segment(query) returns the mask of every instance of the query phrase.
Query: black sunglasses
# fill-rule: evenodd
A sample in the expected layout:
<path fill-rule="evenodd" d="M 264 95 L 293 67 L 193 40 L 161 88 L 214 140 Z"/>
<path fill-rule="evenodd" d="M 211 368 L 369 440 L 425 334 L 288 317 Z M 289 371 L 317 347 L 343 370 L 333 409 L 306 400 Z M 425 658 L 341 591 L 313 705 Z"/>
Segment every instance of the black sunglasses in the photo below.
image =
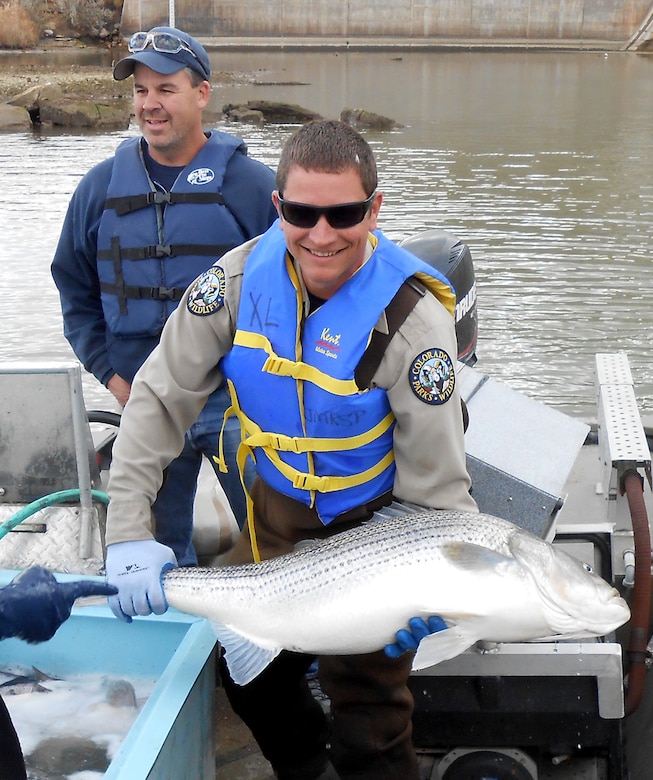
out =
<path fill-rule="evenodd" d="M 311 228 L 315 226 L 321 215 L 325 216 L 330 226 L 335 229 L 346 229 L 361 223 L 370 208 L 376 193 L 374 191 L 367 200 L 321 207 L 285 200 L 279 193 L 278 200 L 282 217 L 290 224 L 300 228 Z"/>

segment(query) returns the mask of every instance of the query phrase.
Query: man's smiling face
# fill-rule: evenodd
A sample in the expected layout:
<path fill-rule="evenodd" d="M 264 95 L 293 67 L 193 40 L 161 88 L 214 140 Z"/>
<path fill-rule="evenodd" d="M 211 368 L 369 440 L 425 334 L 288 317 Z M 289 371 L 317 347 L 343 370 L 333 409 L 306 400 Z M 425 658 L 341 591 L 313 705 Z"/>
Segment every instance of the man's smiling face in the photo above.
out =
<path fill-rule="evenodd" d="M 164 164 L 173 165 L 186 165 L 205 141 L 202 128 L 202 111 L 207 105 L 210 94 L 210 85 L 206 80 L 194 87 L 187 72 L 182 70 L 169 75 L 159 74 L 139 62 L 134 68 L 134 111 L 140 128 L 149 146 L 153 157 Z"/>
<path fill-rule="evenodd" d="M 319 298 L 328 299 L 348 280 L 363 263 L 369 231 L 376 229 L 377 217 L 382 201 L 382 194 L 377 192 L 369 209 L 360 223 L 348 228 L 336 229 L 331 226 L 324 215 L 320 216 L 316 224 L 310 228 L 297 227 L 281 217 L 281 228 L 284 232 L 288 250 L 298 263 L 307 289 Z M 354 167 L 337 173 L 307 170 L 295 164 L 289 170 L 282 196 L 284 200 L 321 207 L 364 201 L 369 197 L 363 187 L 359 173 Z M 280 212 L 278 194 L 274 192 L 273 201 Z"/>

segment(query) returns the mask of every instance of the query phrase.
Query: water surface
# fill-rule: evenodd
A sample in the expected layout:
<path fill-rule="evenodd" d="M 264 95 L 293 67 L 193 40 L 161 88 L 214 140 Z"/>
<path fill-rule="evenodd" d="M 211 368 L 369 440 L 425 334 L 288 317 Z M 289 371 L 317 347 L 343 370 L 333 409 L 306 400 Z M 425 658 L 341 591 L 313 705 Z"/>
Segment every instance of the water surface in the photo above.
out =
<path fill-rule="evenodd" d="M 594 419 L 594 353 L 624 349 L 628 353 L 641 411 L 653 412 L 653 385 L 649 354 L 653 320 L 653 272 L 650 255 L 653 190 L 649 162 L 653 156 L 653 58 L 636 54 L 552 52 L 211 52 L 213 70 L 251 72 L 253 83 L 214 85 L 213 105 L 264 98 L 294 103 L 335 118 L 345 108 L 363 108 L 395 118 L 405 126 L 392 131 L 366 133 L 377 155 L 384 203 L 379 224 L 396 241 L 422 230 L 436 227 L 452 231 L 469 244 L 475 264 L 479 301 L 479 369 L 538 399 L 584 419 Z M 138 132 L 135 127 L 125 132 L 102 134 L 17 134 L 4 136 L 0 152 L 0 234 L 4 243 L 0 316 L 0 359 L 60 360 L 73 356 L 62 335 L 58 297 L 48 270 L 70 195 L 84 171 L 111 154 L 121 139 Z M 215 124 L 246 139 L 251 153 L 274 168 L 282 144 L 295 127 Z M 88 405 L 98 406 L 108 394 L 87 376 L 84 389 Z"/>

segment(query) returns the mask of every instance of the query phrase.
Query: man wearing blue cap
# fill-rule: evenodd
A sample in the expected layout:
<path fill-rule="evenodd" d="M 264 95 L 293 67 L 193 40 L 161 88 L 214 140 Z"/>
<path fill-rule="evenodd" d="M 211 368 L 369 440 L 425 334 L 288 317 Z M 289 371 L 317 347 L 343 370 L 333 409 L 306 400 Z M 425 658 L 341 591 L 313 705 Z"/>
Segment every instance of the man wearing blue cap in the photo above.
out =
<path fill-rule="evenodd" d="M 129 44 L 130 54 L 115 65 L 114 78 L 119 81 L 133 75 L 134 113 L 142 134 L 121 143 L 113 157 L 97 165 L 83 177 L 71 200 L 51 269 L 60 294 L 65 335 L 84 367 L 109 389 L 122 407 L 128 400 L 134 375 L 157 344 L 165 321 L 174 310 L 187 286 L 228 250 L 266 231 L 277 216 L 270 196 L 275 186 L 273 170 L 248 156 L 243 140 L 219 131 L 203 131 L 202 114 L 210 98 L 210 62 L 204 47 L 187 33 L 169 26 L 133 34 Z M 210 396 L 199 418 L 186 433 L 183 451 L 169 466 L 153 509 L 157 540 L 172 549 L 179 565 L 193 565 L 197 560 L 192 541 L 193 505 L 202 452 L 213 462 L 229 397 L 223 386 Z M 245 498 L 234 461 L 240 435 L 236 418 L 227 421 L 223 437 L 224 457 L 229 471 L 218 475 L 240 526 L 245 518 Z M 130 543 L 113 545 L 106 570 L 121 563 Z"/>
<path fill-rule="evenodd" d="M 178 72 L 184 65 L 196 71 L 208 81 L 210 77 L 210 65 L 208 56 L 203 46 L 185 32 L 171 27 L 157 27 L 148 32 L 137 32 L 130 38 L 129 47 L 131 55 L 119 61 L 114 69 L 114 79 L 122 80 L 133 74 L 136 64 L 141 63 L 160 74 L 168 75 Z"/>

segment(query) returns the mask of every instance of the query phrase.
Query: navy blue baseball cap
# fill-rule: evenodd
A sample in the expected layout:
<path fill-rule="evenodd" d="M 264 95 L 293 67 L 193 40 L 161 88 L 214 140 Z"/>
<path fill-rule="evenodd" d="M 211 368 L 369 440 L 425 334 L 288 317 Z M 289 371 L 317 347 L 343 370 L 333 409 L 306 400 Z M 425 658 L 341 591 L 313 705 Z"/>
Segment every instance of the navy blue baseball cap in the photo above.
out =
<path fill-rule="evenodd" d="M 156 27 L 147 32 L 136 32 L 130 39 L 128 47 L 131 54 L 118 62 L 114 68 L 113 75 L 115 80 L 123 80 L 133 74 L 136 64 L 141 63 L 158 73 L 166 75 L 173 74 L 186 67 L 192 68 L 206 80 L 210 80 L 210 65 L 207 52 L 199 42 L 183 31 L 170 27 Z"/>

